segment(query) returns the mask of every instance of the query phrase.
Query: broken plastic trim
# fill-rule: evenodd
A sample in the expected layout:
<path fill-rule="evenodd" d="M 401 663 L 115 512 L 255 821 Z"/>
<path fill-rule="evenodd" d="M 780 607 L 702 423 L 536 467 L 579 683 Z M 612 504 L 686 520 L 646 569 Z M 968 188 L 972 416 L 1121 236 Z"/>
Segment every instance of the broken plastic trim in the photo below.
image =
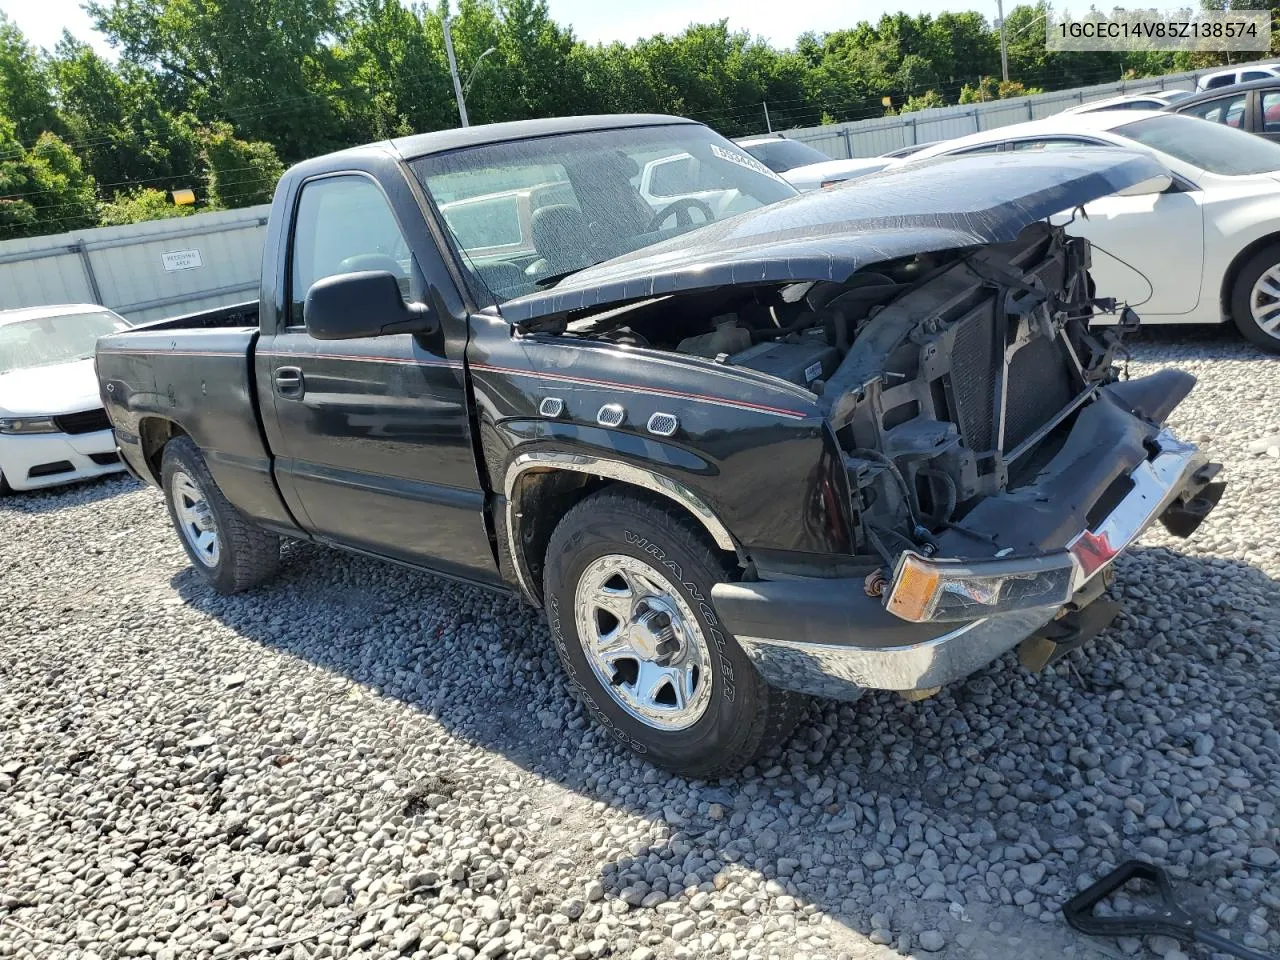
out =
<path fill-rule="evenodd" d="M 1131 472 L 1132 489 L 1094 529 L 1084 529 L 1061 550 L 1028 557 L 986 560 L 967 563 L 945 559 L 931 559 L 909 550 L 899 556 L 885 604 L 887 611 L 910 622 L 962 621 L 995 614 L 1065 605 L 1084 584 L 1108 566 L 1148 526 L 1162 514 L 1206 468 L 1206 458 L 1193 446 L 1180 442 L 1166 430 L 1155 439 L 1160 452 L 1151 460 L 1142 462 Z"/>

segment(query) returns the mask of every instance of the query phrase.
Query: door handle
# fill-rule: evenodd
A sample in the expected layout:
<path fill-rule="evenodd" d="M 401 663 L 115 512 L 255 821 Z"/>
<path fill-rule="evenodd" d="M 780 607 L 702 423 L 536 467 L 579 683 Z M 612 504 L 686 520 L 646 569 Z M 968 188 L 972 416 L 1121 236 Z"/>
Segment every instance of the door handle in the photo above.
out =
<path fill-rule="evenodd" d="M 296 367 L 280 367 L 275 370 L 274 379 L 276 392 L 281 397 L 294 399 L 302 397 L 305 389 L 303 375 L 301 369 Z"/>

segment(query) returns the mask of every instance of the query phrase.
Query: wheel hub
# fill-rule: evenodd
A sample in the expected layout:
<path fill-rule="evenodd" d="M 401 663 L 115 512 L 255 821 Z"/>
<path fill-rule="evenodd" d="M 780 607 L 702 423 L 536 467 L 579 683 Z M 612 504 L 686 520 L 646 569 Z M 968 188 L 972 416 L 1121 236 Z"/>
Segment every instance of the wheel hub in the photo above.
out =
<path fill-rule="evenodd" d="M 1280 263 L 1262 273 L 1255 283 L 1250 293 L 1250 309 L 1254 321 L 1261 330 L 1273 337 L 1280 338 Z"/>
<path fill-rule="evenodd" d="M 180 469 L 174 473 L 170 482 L 170 493 L 172 500 L 176 525 L 192 554 L 204 567 L 215 568 L 220 560 L 220 540 L 215 516 L 203 491 L 193 478 Z"/>
<path fill-rule="evenodd" d="M 593 673 L 609 696 L 630 716 L 658 730 L 679 730 L 693 725 L 707 711 L 713 680 L 713 657 L 693 610 L 666 575 L 644 561 L 616 553 L 595 559 L 582 572 L 575 593 L 575 619 L 579 641 Z"/>
<path fill-rule="evenodd" d="M 653 599 L 646 599 L 636 604 L 636 611 L 628 626 L 628 637 L 633 648 L 643 658 L 664 664 L 670 663 L 679 650 L 671 614 L 659 608 Z"/>

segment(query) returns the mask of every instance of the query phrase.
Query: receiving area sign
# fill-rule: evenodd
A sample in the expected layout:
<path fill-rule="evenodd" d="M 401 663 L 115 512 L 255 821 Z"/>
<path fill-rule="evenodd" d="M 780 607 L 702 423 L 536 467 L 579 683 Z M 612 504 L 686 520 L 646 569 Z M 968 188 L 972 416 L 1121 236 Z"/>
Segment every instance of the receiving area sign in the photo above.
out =
<path fill-rule="evenodd" d="M 162 253 L 162 262 L 166 272 L 179 271 L 202 267 L 201 255 L 199 249 L 188 249 Z"/>

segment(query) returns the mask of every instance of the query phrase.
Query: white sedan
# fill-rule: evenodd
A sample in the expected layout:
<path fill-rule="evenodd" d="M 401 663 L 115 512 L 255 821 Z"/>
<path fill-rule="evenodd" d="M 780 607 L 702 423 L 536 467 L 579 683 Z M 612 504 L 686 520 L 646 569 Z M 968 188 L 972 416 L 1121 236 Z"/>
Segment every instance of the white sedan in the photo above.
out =
<path fill-rule="evenodd" d="M 1160 110 L 1173 103 L 1193 95 L 1193 91 L 1181 90 L 1163 90 L 1140 94 L 1125 95 L 1091 101 L 1060 111 L 1069 115 L 1106 110 Z"/>
<path fill-rule="evenodd" d="M 97 338 L 130 327 L 129 321 L 100 306 L 80 304 L 29 308 L 0 311 L 0 492 L 36 489 L 124 470 L 117 453 L 114 438 L 101 398 L 93 360 Z"/>
<path fill-rule="evenodd" d="M 931 145 L 895 163 L 899 166 L 970 153 L 1032 150 L 1074 150 L 1093 147 L 1145 150 L 1167 166 L 1172 182 L 1162 193 L 1108 197 L 1089 203 L 1069 227 L 1069 232 L 1087 237 L 1094 245 L 1092 274 L 1099 294 L 1131 304 L 1147 323 L 1217 323 L 1231 320 L 1246 338 L 1265 349 L 1280 353 L 1280 145 L 1226 126 L 1176 114 L 1141 111 L 1104 111 L 1054 117 L 1000 128 Z"/>
<path fill-rule="evenodd" d="M 832 159 L 809 145 L 774 134 L 738 139 L 736 143 L 798 190 L 809 191 L 827 187 L 876 172 L 886 167 L 892 158 L 880 157 L 865 157 L 846 159 Z"/>

